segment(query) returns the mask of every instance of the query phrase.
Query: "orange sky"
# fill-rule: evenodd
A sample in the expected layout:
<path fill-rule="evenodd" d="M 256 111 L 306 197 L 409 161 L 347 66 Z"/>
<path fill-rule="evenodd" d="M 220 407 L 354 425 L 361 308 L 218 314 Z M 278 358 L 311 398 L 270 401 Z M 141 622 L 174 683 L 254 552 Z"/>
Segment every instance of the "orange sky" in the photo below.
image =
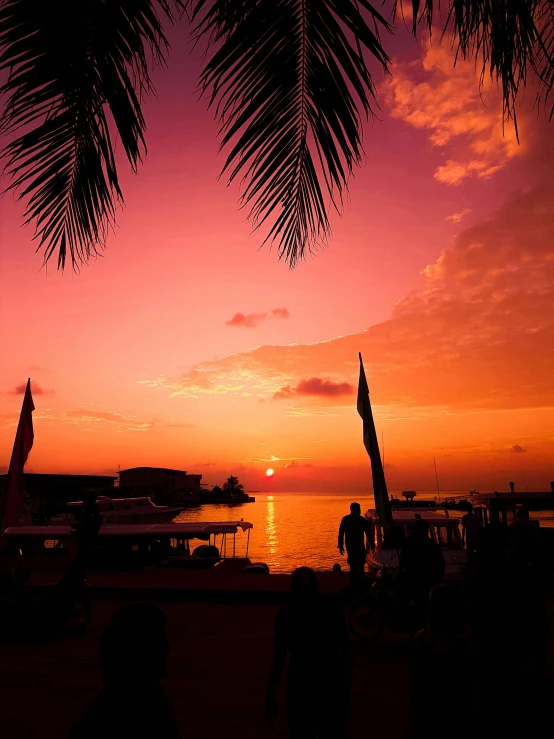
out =
<path fill-rule="evenodd" d="M 9 197 L 0 202 L 0 467 L 7 467 L 22 397 L 19 389 L 29 375 L 34 382 L 35 444 L 28 463 L 29 471 L 111 473 L 119 466 L 158 465 L 197 471 L 211 484 L 235 473 L 253 490 L 369 490 L 370 474 L 355 406 L 357 352 L 362 350 L 380 439 L 384 431 L 386 472 L 390 490 L 434 488 L 433 455 L 437 461 L 442 488 L 506 489 L 509 480 L 545 489 L 554 477 L 554 252 L 553 130 L 532 108 L 534 90 L 528 90 L 520 111 L 521 144 L 507 125 L 503 135 L 498 97 L 488 84 L 480 97 L 474 67 L 464 63 L 454 70 L 449 49 L 417 45 L 403 32 L 393 41 L 394 76 L 380 85 L 381 119 L 365 128 L 366 163 L 353 180 L 343 219 L 335 217 L 330 247 L 291 271 L 268 249 L 258 250 L 260 238 L 250 235 L 244 212 L 237 210 L 238 189 L 216 181 L 223 158 L 217 155 L 216 126 L 194 94 L 198 60 L 175 38 L 168 72 L 156 74 L 157 98 L 147 102 L 149 157 L 137 176 L 122 177 L 126 204 L 104 255 L 76 275 L 41 269 L 41 256 L 34 253 L 31 229 L 21 227 L 22 208 Z M 270 482 L 262 476 L 267 466 L 276 470 Z"/>

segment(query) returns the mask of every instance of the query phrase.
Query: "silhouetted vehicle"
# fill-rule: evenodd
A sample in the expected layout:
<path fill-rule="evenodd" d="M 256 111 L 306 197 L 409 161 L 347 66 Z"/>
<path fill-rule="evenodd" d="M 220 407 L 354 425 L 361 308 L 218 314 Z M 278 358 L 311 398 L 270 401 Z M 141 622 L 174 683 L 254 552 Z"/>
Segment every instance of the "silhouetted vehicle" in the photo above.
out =
<path fill-rule="evenodd" d="M 12 572 L 11 577 L 3 579 L 0 594 L 0 638 L 9 640 L 38 640 L 55 636 L 61 633 L 85 631 L 90 622 L 93 611 L 88 587 L 84 580 L 83 554 L 81 553 L 75 557 L 58 583 L 38 586 L 33 585 L 29 571 L 24 565 L 20 565 Z"/>
<path fill-rule="evenodd" d="M 398 584 L 398 570 L 394 568 L 382 568 L 376 578 L 371 584 L 368 591 L 353 601 L 348 610 L 347 621 L 350 630 L 355 637 L 361 641 L 371 642 L 378 641 L 386 631 L 406 633 L 413 633 L 416 627 L 413 611 L 413 605 L 406 593 Z"/>

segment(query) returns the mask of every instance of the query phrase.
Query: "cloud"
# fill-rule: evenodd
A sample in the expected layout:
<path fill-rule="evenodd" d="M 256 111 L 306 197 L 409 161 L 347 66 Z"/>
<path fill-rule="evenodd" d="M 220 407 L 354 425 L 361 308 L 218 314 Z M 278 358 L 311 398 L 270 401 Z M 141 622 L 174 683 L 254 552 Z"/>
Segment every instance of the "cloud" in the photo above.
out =
<path fill-rule="evenodd" d="M 315 406 L 304 407 L 294 406 L 289 406 L 286 415 L 290 417 L 339 417 L 341 414 L 334 408 Z"/>
<path fill-rule="evenodd" d="M 286 466 L 287 469 L 314 468 L 314 465 L 310 463 L 300 463 L 296 460 L 293 460 L 288 464 Z"/>
<path fill-rule="evenodd" d="M 194 424 L 186 423 L 165 423 L 166 427 L 171 428 L 194 428 Z"/>
<path fill-rule="evenodd" d="M 413 21 L 413 6 L 411 0 L 401 0 L 398 4 L 397 12 L 397 16 L 407 22 Z"/>
<path fill-rule="evenodd" d="M 119 431 L 127 430 L 130 431 L 145 431 L 150 430 L 153 426 L 153 422 L 140 422 L 135 415 L 125 415 L 117 412 L 103 411 L 83 407 L 79 407 L 75 409 L 66 411 L 59 414 L 59 418 L 65 423 L 81 424 L 96 427 L 111 427 Z"/>
<path fill-rule="evenodd" d="M 203 468 L 216 467 L 218 463 L 212 462 L 198 462 L 194 464 L 194 468 Z"/>
<path fill-rule="evenodd" d="M 454 213 L 449 216 L 447 216 L 446 220 L 453 223 L 459 223 L 467 215 L 471 213 L 471 208 L 465 208 L 460 212 Z"/>
<path fill-rule="evenodd" d="M 37 383 L 32 381 L 31 384 L 31 392 L 33 396 L 55 396 L 56 392 L 52 389 L 44 388 Z M 8 392 L 14 395 L 24 395 L 27 387 L 27 382 L 23 382 L 15 387 L 14 389 Z"/>
<path fill-rule="evenodd" d="M 262 322 L 271 318 L 286 319 L 290 317 L 290 313 L 286 307 L 272 309 L 271 312 L 245 314 L 238 312 L 229 320 L 225 322 L 225 325 L 232 327 L 253 328 L 257 326 Z"/>
<path fill-rule="evenodd" d="M 48 409 L 33 412 L 33 422 L 59 424 L 68 424 L 82 427 L 85 431 L 106 430 L 112 430 L 120 433 L 126 431 L 138 431 L 142 432 L 151 430 L 154 425 L 153 421 L 145 422 L 133 415 L 129 415 L 108 411 L 102 411 L 92 408 L 79 407 L 74 409 L 59 411 Z M 19 418 L 19 410 L 0 414 L 0 427 L 16 426 Z"/>
<path fill-rule="evenodd" d="M 229 320 L 225 322 L 225 325 L 233 327 L 237 327 L 252 328 L 258 325 L 262 321 L 267 320 L 267 313 L 260 313 L 256 314 L 254 313 L 245 315 L 245 314 L 238 312 Z"/>
<path fill-rule="evenodd" d="M 445 163 L 437 167 L 434 176 L 437 181 L 450 185 L 457 185 L 470 177 L 488 178 L 505 166 L 512 158 L 522 154 L 526 148 L 518 143 L 513 125 L 503 125 L 501 96 L 493 82 L 487 77 L 479 85 L 479 72 L 472 61 L 459 59 L 454 67 L 454 52 L 446 41 L 437 46 L 427 42 L 422 45 L 422 58 L 414 62 L 395 65 L 395 75 L 384 83 L 384 90 L 391 117 L 400 119 L 415 128 L 426 131 L 432 146 L 441 149 L 446 155 Z"/>
<path fill-rule="evenodd" d="M 554 251 L 554 181 L 547 169 L 545 178 L 534 186 L 515 195 L 486 220 L 460 231 L 453 241 L 423 273 L 423 287 L 407 295 L 395 306 L 391 318 L 362 332 L 308 345 L 262 346 L 195 366 L 191 371 L 178 377 L 159 377 L 148 384 L 168 389 L 172 396 L 195 397 L 202 395 L 224 394 L 238 397 L 246 390 L 255 397 L 240 400 L 245 403 L 275 397 L 291 401 L 285 412 L 290 416 L 336 415 L 337 408 L 323 407 L 322 395 L 298 394 L 298 388 L 320 390 L 328 377 L 331 384 L 354 387 L 358 376 L 358 351 L 363 354 L 372 400 L 380 417 L 387 414 L 396 417 L 458 413 L 467 411 L 554 407 Z M 536 141 L 537 158 L 530 163 L 539 173 L 541 164 L 554 161 L 554 143 L 548 130 L 544 138 Z M 326 394 L 326 404 L 343 400 Z M 354 412 L 351 401 L 343 411 Z"/>
<path fill-rule="evenodd" d="M 294 388 L 289 385 L 285 386 L 273 394 L 273 399 L 287 399 L 296 396 L 308 396 L 329 397 L 333 398 L 351 395 L 355 392 L 354 386 L 347 382 L 336 382 L 332 380 L 315 377 L 300 380 Z"/>
<path fill-rule="evenodd" d="M 288 309 L 284 307 L 280 308 L 272 309 L 271 313 L 274 318 L 288 319 L 290 317 L 290 313 Z"/>
<path fill-rule="evenodd" d="M 39 365 L 32 365 L 28 367 L 29 371 L 45 372 L 49 371 L 47 370 L 49 369 Z"/>
<path fill-rule="evenodd" d="M 510 448 L 510 452 L 518 454 L 525 453 L 527 450 L 518 444 L 515 445 L 514 445 Z"/>

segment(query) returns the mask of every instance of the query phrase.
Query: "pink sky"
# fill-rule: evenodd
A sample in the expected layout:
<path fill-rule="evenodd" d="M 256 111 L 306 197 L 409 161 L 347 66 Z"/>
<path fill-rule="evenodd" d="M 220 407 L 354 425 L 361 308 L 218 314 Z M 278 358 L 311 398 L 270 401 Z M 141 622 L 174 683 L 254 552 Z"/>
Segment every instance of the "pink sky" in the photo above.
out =
<path fill-rule="evenodd" d="M 194 93 L 199 62 L 174 32 L 169 72 L 156 74 L 157 98 L 146 102 L 149 153 L 138 175 L 123 175 L 126 204 L 104 254 L 77 274 L 41 269 L 41 256 L 34 253 L 31 228 L 21 228 L 22 207 L 9 196 L 0 201 L 0 338 L 4 354 L 0 369 L 0 467 L 8 464 L 22 397 L 17 390 L 29 375 L 35 383 L 35 444 L 27 467 L 31 471 L 101 473 L 139 464 L 175 467 L 202 473 L 212 484 L 235 472 L 249 487 L 282 490 L 367 490 L 371 481 L 351 388 L 357 385 L 357 351 L 363 351 L 379 434 L 384 430 L 389 488 L 428 488 L 434 485 L 432 458 L 436 456 L 444 488 L 506 488 L 509 480 L 545 488 L 553 477 L 554 264 L 553 163 L 552 129 L 531 109 L 533 90 L 528 91 L 520 112 L 521 145 L 508 125 L 503 133 L 496 91 L 485 88 L 482 101 L 471 63 L 453 69 L 448 49 L 418 45 L 401 32 L 395 42 L 393 77 L 380 85 L 382 117 L 365 128 L 366 165 L 355 173 L 343 217 L 332 218 L 333 236 L 328 248 L 291 271 L 249 231 L 244 212 L 237 209 L 239 189 L 217 180 L 223 157 L 217 155 L 216 125 Z M 277 473 L 266 483 L 263 471 L 271 466 Z"/>

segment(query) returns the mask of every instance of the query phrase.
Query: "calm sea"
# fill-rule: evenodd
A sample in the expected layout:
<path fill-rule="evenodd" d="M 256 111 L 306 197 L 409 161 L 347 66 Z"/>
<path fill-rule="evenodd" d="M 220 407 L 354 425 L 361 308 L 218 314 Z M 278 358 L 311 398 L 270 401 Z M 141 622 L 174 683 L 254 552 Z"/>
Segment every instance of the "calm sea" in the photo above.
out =
<path fill-rule="evenodd" d="M 208 505 L 186 509 L 175 521 L 228 521 L 244 519 L 254 525 L 250 538 L 249 556 L 252 561 L 266 562 L 272 572 L 290 572 L 303 564 L 318 570 L 329 570 L 337 562 L 347 568 L 346 557 L 341 557 L 337 547 L 338 530 L 341 518 L 349 512 L 349 504 L 354 500 L 360 503 L 363 512 L 374 507 L 373 495 L 336 494 L 277 493 L 273 494 L 255 493 L 256 502 L 236 506 Z M 236 536 L 237 556 L 244 556 L 247 534 L 240 532 Z M 434 499 L 433 493 L 418 493 L 418 499 Z M 540 525 L 549 525 L 553 522 L 545 516 Z M 449 492 L 444 495 L 453 496 L 456 492 Z"/>

